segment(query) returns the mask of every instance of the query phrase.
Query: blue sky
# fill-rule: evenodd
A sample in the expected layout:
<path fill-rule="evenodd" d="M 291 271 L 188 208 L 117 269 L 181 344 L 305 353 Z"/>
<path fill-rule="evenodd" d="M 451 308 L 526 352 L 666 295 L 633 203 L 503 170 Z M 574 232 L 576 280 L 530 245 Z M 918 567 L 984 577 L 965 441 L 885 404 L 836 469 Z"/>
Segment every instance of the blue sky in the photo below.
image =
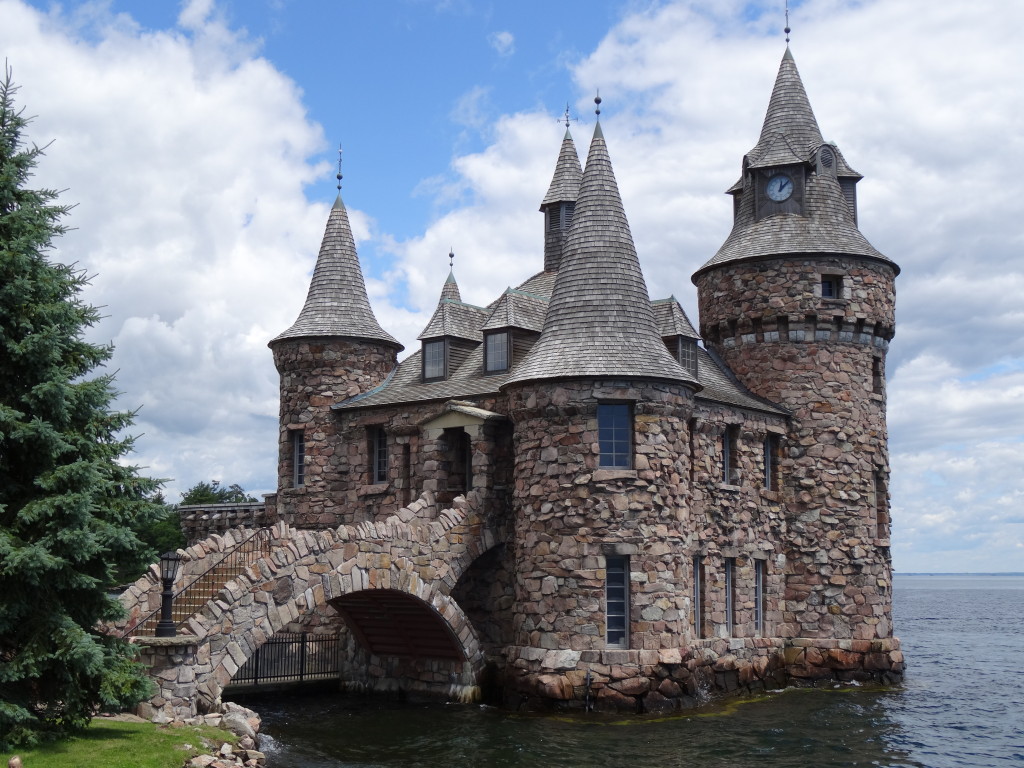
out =
<path fill-rule="evenodd" d="M 168 481 L 169 499 L 200 480 L 217 479 L 267 493 L 275 486 L 277 378 L 266 342 L 296 319 L 332 200 L 338 143 L 344 147 L 344 193 L 376 316 L 409 350 L 435 307 L 452 249 L 463 298 L 481 305 L 541 268 L 541 200 L 565 130 L 557 121 L 569 101 L 577 147 L 584 153 L 593 127 L 593 92 L 601 88 L 603 128 L 652 299 L 675 294 L 696 323 L 695 291 L 688 277 L 716 251 L 732 225 L 728 189 L 757 137 L 784 45 L 783 1 L 564 0 L 560 2 L 197 0 L 187 2 L 0 0 L 0 52 L 12 65 L 36 143 L 51 143 L 36 178 L 77 204 L 56 255 L 96 275 L 85 297 L 107 313 L 94 338 L 113 342 L 122 404 L 139 410 L 136 461 Z M 1024 571 L 1024 217 L 1019 170 L 1024 167 L 1023 4 L 981 0 L 970 5 L 899 0 L 795 0 L 791 3 L 792 49 L 824 136 L 866 177 L 859 185 L 860 226 L 868 240 L 904 269 L 897 283 L 897 334 L 887 364 L 895 566 L 902 571 Z"/>

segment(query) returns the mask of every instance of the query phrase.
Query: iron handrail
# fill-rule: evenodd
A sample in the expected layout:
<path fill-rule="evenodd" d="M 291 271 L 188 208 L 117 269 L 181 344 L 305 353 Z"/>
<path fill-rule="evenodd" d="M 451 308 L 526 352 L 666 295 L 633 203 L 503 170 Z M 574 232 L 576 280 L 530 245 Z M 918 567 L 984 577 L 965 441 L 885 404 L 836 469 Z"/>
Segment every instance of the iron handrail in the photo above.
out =
<path fill-rule="evenodd" d="M 250 562 L 237 563 L 237 555 L 254 553 L 269 554 L 270 548 L 271 528 L 262 528 L 256 530 L 249 536 L 231 548 L 221 553 L 221 557 L 198 574 L 188 583 L 174 593 L 172 599 L 176 600 L 184 594 L 214 570 L 222 565 L 249 566 Z M 157 616 L 161 610 L 161 606 L 153 610 L 126 628 L 122 633 L 122 638 L 127 638 L 133 632 Z M 176 623 L 177 628 L 183 625 L 191 615 Z M 230 558 L 236 558 L 236 562 L 226 562 Z M 254 546 L 244 549 L 251 542 Z"/>

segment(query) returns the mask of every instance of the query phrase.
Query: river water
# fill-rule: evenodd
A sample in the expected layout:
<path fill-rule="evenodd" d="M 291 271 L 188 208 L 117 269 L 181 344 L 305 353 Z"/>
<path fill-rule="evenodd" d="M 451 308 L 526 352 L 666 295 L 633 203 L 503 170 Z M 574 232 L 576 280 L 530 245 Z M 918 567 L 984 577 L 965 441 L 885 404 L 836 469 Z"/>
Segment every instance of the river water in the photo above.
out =
<path fill-rule="evenodd" d="M 271 768 L 414 768 L 420 766 L 455 768 L 650 766 L 796 768 L 831 766 L 908 766 L 934 768 L 1024 766 L 1024 575 L 897 575 L 894 585 L 894 619 L 908 663 L 905 685 L 898 689 L 847 688 L 823 690 L 793 689 L 756 698 L 740 698 L 672 717 L 579 715 L 568 717 L 518 714 L 479 706 L 402 703 L 387 699 L 329 694 L 250 697 L 244 702 L 261 713 L 265 722 L 262 742 Z"/>

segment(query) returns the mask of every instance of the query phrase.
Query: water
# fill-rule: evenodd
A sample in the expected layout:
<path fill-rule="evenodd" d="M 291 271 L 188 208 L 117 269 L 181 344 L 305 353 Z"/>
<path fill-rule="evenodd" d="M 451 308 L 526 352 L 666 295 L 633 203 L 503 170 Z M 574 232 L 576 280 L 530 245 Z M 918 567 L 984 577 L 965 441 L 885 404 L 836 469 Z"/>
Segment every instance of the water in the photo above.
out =
<path fill-rule="evenodd" d="M 896 576 L 894 603 L 896 625 L 908 662 L 906 685 L 899 689 L 791 690 L 754 699 L 735 699 L 685 715 L 662 718 L 582 715 L 567 717 L 516 714 L 478 706 L 404 704 L 387 700 L 325 694 L 266 697 L 245 701 L 264 716 L 264 742 L 271 768 L 414 768 L 421 766 L 460 768 L 663 766 L 757 766 L 761 768 L 817 768 L 821 766 L 912 766 L 916 768 L 946 768 L 1024 766 L 1024 576 Z"/>

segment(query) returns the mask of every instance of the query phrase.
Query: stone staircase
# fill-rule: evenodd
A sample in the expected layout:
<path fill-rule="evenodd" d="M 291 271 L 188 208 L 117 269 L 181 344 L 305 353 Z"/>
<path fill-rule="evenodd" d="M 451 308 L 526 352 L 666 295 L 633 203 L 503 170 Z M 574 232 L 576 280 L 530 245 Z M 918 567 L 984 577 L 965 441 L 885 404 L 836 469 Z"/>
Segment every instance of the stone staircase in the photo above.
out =
<path fill-rule="evenodd" d="M 260 529 L 222 555 L 217 561 L 175 593 L 172 604 L 172 618 L 178 631 L 182 630 L 189 619 L 197 613 L 233 579 L 240 575 L 251 565 L 270 552 L 270 529 Z M 153 636 L 161 617 L 159 608 L 137 624 L 126 629 L 123 635 Z"/>

